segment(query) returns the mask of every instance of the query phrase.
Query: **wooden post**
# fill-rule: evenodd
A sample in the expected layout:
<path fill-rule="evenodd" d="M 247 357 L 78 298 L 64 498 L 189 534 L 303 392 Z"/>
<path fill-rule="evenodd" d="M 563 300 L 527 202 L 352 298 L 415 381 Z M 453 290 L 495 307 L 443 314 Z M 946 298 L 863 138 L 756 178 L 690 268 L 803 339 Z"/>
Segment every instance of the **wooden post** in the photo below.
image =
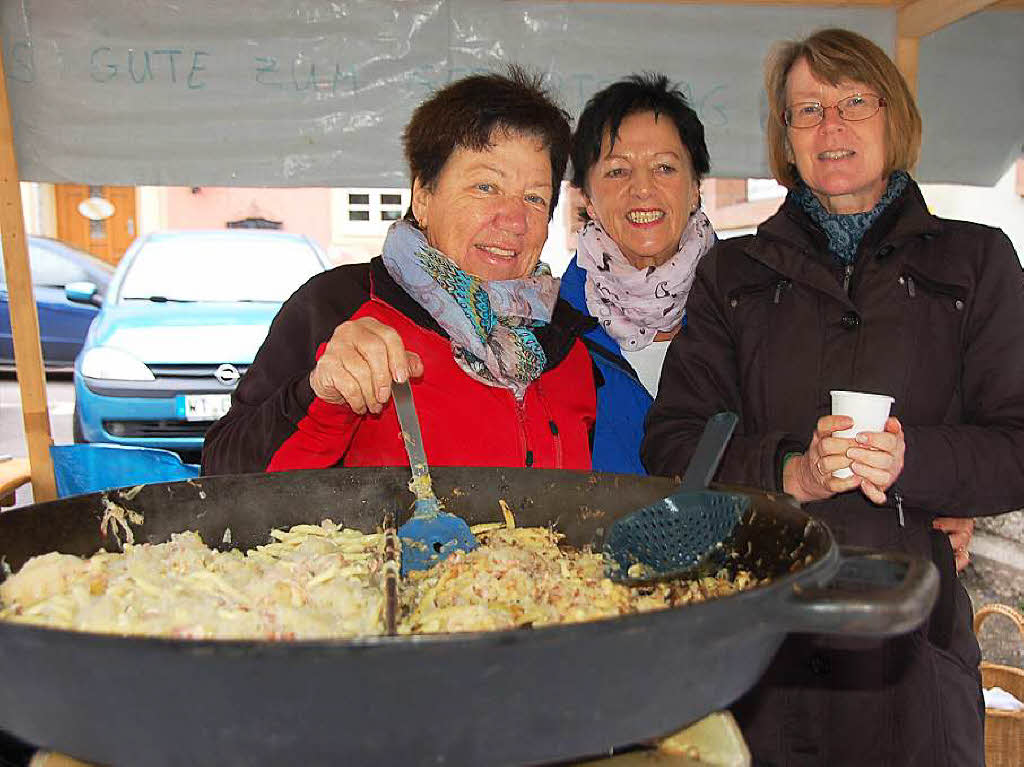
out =
<path fill-rule="evenodd" d="M 8 95 L 2 48 L 0 44 L 0 231 L 7 286 L 17 373 L 20 388 L 24 426 L 30 465 L 34 500 L 38 502 L 54 500 L 57 496 L 53 465 L 49 450 L 52 442 L 37 313 L 32 287 L 19 179 L 15 151 L 12 115 Z"/>
<path fill-rule="evenodd" d="M 896 39 L 896 64 L 907 84 L 912 96 L 917 97 L 917 83 L 919 39 L 915 37 L 900 37 Z"/>
<path fill-rule="evenodd" d="M 897 10 L 896 64 L 903 75 L 912 94 L 917 97 L 917 83 L 919 44 L 920 39 L 946 26 L 992 5 L 997 0 L 910 0 Z"/>

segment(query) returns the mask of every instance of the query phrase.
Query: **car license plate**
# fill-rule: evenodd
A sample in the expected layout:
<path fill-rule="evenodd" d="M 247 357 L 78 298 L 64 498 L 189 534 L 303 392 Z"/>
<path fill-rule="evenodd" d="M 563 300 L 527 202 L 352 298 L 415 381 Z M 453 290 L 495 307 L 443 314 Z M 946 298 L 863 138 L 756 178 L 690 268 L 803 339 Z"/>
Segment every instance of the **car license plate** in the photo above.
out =
<path fill-rule="evenodd" d="M 215 421 L 227 413 L 230 406 L 231 394 L 205 394 L 201 395 L 185 395 L 185 418 L 189 421 Z"/>

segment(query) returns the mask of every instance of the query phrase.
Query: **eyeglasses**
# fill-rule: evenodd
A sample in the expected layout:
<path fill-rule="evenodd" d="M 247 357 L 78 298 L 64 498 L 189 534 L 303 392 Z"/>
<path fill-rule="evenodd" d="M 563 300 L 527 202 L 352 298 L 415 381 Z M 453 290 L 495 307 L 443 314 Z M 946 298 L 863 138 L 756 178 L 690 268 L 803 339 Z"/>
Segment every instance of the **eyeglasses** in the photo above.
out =
<path fill-rule="evenodd" d="M 881 107 L 886 106 L 885 99 L 874 94 L 855 94 L 838 101 L 835 105 L 824 106 L 817 102 L 803 102 L 792 105 L 786 108 L 783 114 L 783 121 L 787 126 L 795 128 L 807 128 L 816 126 L 824 120 L 825 111 L 834 107 L 841 118 L 847 121 L 860 121 L 868 119 L 875 115 Z"/>

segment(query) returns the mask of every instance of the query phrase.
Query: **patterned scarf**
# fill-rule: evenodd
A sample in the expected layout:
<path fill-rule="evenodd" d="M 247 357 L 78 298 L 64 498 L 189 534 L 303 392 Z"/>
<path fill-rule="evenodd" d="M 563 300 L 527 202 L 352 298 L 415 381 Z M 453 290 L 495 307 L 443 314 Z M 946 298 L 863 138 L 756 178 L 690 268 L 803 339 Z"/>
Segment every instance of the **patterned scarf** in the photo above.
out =
<path fill-rule="evenodd" d="M 451 339 L 455 361 L 467 374 L 489 385 L 508 388 L 520 402 L 529 384 L 541 375 L 548 360 L 532 329 L 549 323 L 557 300 L 559 284 L 546 264 L 539 263 L 532 276 L 515 280 L 486 281 L 467 273 L 441 252 L 429 246 L 423 233 L 408 221 L 398 221 L 390 228 L 383 246 L 382 259 L 389 273 L 438 323 Z"/>
<path fill-rule="evenodd" d="M 587 309 L 624 351 L 637 351 L 647 347 L 659 331 L 671 331 L 683 322 L 686 301 L 700 260 L 716 242 L 716 235 L 706 215 L 698 209 L 690 218 L 682 233 L 678 251 L 662 265 L 638 269 L 629 262 L 612 239 L 596 221 L 589 221 L 579 233 L 577 249 L 577 264 L 587 272 L 585 291 Z"/>
<path fill-rule="evenodd" d="M 888 180 L 887 189 L 877 204 L 869 212 L 849 214 L 830 213 L 802 180 L 794 190 L 794 197 L 813 222 L 817 224 L 827 235 L 830 253 L 843 265 L 848 265 L 854 262 L 861 241 L 864 235 L 887 207 L 903 192 L 909 180 L 909 175 L 904 171 L 899 170 L 893 172 Z"/>

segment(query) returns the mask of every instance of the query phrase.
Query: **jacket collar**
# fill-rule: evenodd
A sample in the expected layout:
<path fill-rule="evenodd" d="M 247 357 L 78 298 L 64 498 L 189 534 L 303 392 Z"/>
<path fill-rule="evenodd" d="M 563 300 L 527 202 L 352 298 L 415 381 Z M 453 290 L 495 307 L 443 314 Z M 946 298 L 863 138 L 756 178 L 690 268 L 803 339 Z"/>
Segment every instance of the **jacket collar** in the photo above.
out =
<path fill-rule="evenodd" d="M 556 367 L 567 355 L 577 339 L 597 325 L 596 320 L 576 310 L 567 302 L 560 298 L 556 303 L 551 322 L 538 330 L 536 334 L 547 358 L 546 371 Z M 400 312 L 420 327 L 448 339 L 447 335 L 433 317 L 392 278 L 379 255 L 370 261 L 370 291 L 372 299 L 384 302 Z"/>
<path fill-rule="evenodd" d="M 836 264 L 828 250 L 827 238 L 790 193 L 777 213 L 758 227 L 757 236 L 748 241 L 746 252 L 752 257 L 784 276 L 810 284 L 828 293 L 847 300 L 835 276 Z M 930 213 L 917 184 L 911 179 L 903 192 L 882 214 L 865 234 L 860 246 L 858 261 L 867 258 L 885 259 L 896 246 L 910 239 L 935 235 L 942 231 L 942 222 Z"/>

